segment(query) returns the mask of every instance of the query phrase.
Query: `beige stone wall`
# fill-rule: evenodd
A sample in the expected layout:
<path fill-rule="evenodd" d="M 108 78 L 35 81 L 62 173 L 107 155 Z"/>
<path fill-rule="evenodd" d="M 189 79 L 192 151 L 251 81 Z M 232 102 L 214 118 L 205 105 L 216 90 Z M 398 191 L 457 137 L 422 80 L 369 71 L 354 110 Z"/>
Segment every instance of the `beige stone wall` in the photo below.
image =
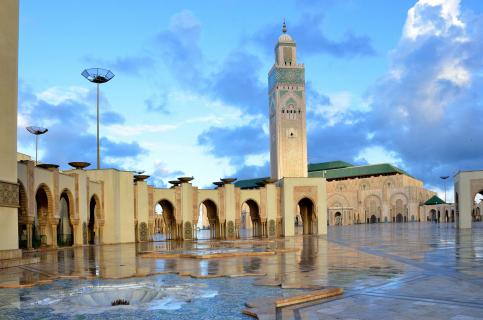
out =
<path fill-rule="evenodd" d="M 150 236 L 147 228 L 149 224 L 149 212 L 150 214 L 148 199 L 148 192 L 147 185 L 145 181 L 137 181 L 134 186 L 135 192 L 135 214 L 134 221 L 135 219 L 135 224 L 138 230 L 136 231 L 138 236 L 136 241 L 148 241 Z"/>
<path fill-rule="evenodd" d="M 423 220 L 419 208 L 423 203 L 436 193 L 424 188 L 422 182 L 406 175 L 400 174 L 395 175 L 337 180 L 332 180 L 327 182 L 328 195 L 328 223 L 331 225 L 348 225 L 356 223 L 367 223 L 373 221 L 370 219 L 375 217 L 375 222 L 397 222 L 399 217 L 403 221 L 416 221 Z"/>
<path fill-rule="evenodd" d="M 18 197 L 16 151 L 17 153 L 17 115 L 18 71 L 18 13 L 19 7 L 18 0 L 4 0 L 0 2 L 0 64 L 1 68 L 0 77 L 0 151 L 0 244 L 0 258 L 19 257 L 19 251 L 5 252 L 1 251 L 18 249 L 18 219 L 17 215 Z"/>
<path fill-rule="evenodd" d="M 293 236 L 295 233 L 294 225 L 299 203 L 302 199 L 307 198 L 312 202 L 315 216 L 316 218 L 313 233 L 321 235 L 327 234 L 327 204 L 326 181 L 324 178 L 284 178 L 278 182 L 278 185 L 281 189 L 281 207 L 283 223 L 282 228 L 283 228 L 282 233 L 285 236 Z"/>
<path fill-rule="evenodd" d="M 462 229 L 467 229 L 472 227 L 472 212 L 474 205 L 474 201 L 476 194 L 483 190 L 483 171 L 463 171 L 459 172 L 454 176 L 455 206 L 458 226 Z"/>
<path fill-rule="evenodd" d="M 104 217 L 104 224 L 102 230 L 102 243 L 126 243 L 135 241 L 134 218 L 134 185 L 132 172 L 121 171 L 113 169 L 104 169 L 102 170 L 92 170 L 86 171 L 88 177 L 92 180 L 102 182 L 102 190 L 97 191 L 101 194 L 101 206 Z"/>

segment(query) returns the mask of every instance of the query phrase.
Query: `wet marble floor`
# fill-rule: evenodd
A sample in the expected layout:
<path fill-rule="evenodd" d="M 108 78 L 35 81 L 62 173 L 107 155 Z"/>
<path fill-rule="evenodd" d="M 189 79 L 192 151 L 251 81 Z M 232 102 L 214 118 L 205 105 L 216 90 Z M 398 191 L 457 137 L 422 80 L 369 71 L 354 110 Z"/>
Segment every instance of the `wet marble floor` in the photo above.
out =
<path fill-rule="evenodd" d="M 281 297 L 306 292 L 310 286 L 332 286 L 345 288 L 344 296 L 275 310 L 259 317 L 287 319 L 372 319 L 382 317 L 386 319 L 483 319 L 483 224 L 477 222 L 472 230 L 460 232 L 451 224 L 407 223 L 403 224 L 384 224 L 331 227 L 327 237 L 299 236 L 283 239 L 261 240 L 177 242 L 164 241 L 136 244 L 92 246 L 35 252 L 29 254 L 41 257 L 41 263 L 0 270 L 0 319 L 19 319 L 46 318 L 69 319 L 96 318 L 201 319 L 244 319 L 249 317 L 241 313 L 247 301 L 264 297 Z M 252 256 L 239 256 L 213 259 L 161 258 L 146 257 L 141 253 L 254 252 L 273 251 L 274 255 Z M 117 297 L 130 299 L 131 305 L 111 307 L 111 301 Z"/>

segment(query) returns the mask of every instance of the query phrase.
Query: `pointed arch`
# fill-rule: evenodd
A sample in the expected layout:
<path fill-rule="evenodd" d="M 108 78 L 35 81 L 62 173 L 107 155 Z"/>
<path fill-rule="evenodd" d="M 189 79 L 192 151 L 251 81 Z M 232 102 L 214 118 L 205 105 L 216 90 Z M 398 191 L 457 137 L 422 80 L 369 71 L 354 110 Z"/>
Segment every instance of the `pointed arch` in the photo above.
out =
<path fill-rule="evenodd" d="M 206 210 L 206 212 L 210 227 L 210 234 L 209 239 L 218 239 L 223 237 L 219 217 L 218 208 L 215 202 L 208 198 L 202 201 L 201 201 L 199 205 L 200 211 Z"/>
<path fill-rule="evenodd" d="M 69 189 L 65 188 L 60 195 L 58 210 L 58 214 L 59 220 L 57 227 L 57 237 L 56 241 L 58 246 L 72 246 L 74 242 L 74 233 L 75 211 L 74 198 L 71 191 Z"/>
<path fill-rule="evenodd" d="M 305 235 L 312 234 L 316 234 L 317 232 L 316 228 L 317 224 L 317 218 L 315 212 L 315 208 L 314 203 L 309 197 L 303 197 L 298 203 L 298 209 L 300 213 L 302 219 L 303 227 L 303 234 Z"/>

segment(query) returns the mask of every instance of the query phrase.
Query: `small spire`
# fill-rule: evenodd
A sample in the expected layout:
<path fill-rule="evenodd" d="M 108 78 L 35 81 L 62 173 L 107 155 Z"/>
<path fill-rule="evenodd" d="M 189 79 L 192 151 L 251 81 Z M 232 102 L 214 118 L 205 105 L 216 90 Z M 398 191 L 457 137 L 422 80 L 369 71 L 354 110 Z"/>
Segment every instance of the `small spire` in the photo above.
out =
<path fill-rule="evenodd" d="M 282 32 L 285 33 L 287 32 L 286 22 L 285 21 L 285 17 L 284 19 L 282 28 Z"/>

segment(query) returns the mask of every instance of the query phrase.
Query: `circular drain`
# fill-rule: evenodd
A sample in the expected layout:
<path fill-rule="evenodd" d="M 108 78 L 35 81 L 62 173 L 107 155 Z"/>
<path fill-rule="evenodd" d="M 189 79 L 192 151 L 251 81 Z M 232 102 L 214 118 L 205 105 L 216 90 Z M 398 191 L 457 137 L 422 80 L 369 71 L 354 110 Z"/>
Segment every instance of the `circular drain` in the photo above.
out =
<path fill-rule="evenodd" d="M 165 294 L 153 288 L 121 288 L 114 290 L 101 290 L 76 296 L 69 299 L 72 304 L 80 306 L 95 307 L 103 307 L 123 305 L 130 305 L 134 306 L 151 302 L 152 300 L 162 298 Z"/>
<path fill-rule="evenodd" d="M 140 283 L 132 282 L 111 284 L 91 285 L 82 285 L 76 286 L 62 292 L 56 291 L 46 295 L 45 292 L 36 292 L 26 306 L 37 308 L 39 306 L 49 306 L 55 314 L 83 315 L 88 314 L 98 314 L 118 308 L 125 308 L 131 310 L 176 310 L 181 308 L 186 304 L 199 299 L 208 299 L 218 295 L 217 291 L 209 290 L 206 285 L 193 283 L 177 285 L 161 285 L 158 283 L 148 281 Z"/>
<path fill-rule="evenodd" d="M 129 305 L 130 303 L 129 301 L 122 299 L 118 299 L 111 302 L 111 306 L 125 305 Z"/>

